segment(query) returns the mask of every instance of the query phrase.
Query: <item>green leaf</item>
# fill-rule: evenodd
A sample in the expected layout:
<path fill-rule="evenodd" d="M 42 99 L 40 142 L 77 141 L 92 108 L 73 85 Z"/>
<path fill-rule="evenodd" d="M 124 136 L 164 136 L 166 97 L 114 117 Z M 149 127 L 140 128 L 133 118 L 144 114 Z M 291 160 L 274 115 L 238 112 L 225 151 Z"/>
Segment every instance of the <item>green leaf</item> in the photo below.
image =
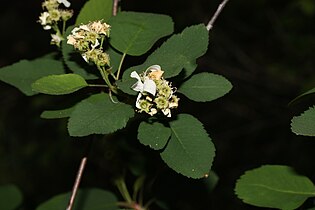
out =
<path fill-rule="evenodd" d="M 32 90 L 31 85 L 33 82 L 42 77 L 53 74 L 64 74 L 64 68 L 62 62 L 55 60 L 47 58 L 40 58 L 31 61 L 27 60 L 22 60 L 12 65 L 4 67 L 0 70 L 0 80 L 18 88 L 23 93 L 28 96 L 37 94 Z"/>
<path fill-rule="evenodd" d="M 293 118 L 291 122 L 291 131 L 298 135 L 313 136 L 315 136 L 315 106 L 310 108 L 299 116 L 293 117 Z"/>
<path fill-rule="evenodd" d="M 200 73 L 193 76 L 187 81 L 185 81 L 179 89 L 178 91 L 183 94 L 187 96 L 190 99 L 195 101 L 202 102 L 211 101 L 223 96 L 224 95 L 229 92 L 232 88 L 232 86 L 230 82 L 222 76 L 210 73 L 207 73 L 203 72 L 205 73 Z"/>
<path fill-rule="evenodd" d="M 215 148 L 210 138 L 204 129 L 202 123 L 192 116 L 187 114 L 179 114 L 178 119 L 170 123 L 170 127 L 172 131 L 171 137 L 165 149 L 161 154 L 162 158 L 168 166 L 177 172 L 182 174 L 185 176 L 193 178 L 200 178 L 208 176 L 215 154 Z"/>
<path fill-rule="evenodd" d="M 97 69 L 93 66 L 92 66 L 85 62 L 81 55 L 78 51 L 76 51 L 72 45 L 67 44 L 67 41 L 63 41 L 62 44 L 62 53 L 64 61 L 68 68 L 74 73 L 82 76 L 83 78 L 88 79 L 95 79 L 99 78 L 94 74 L 98 73 Z M 65 36 L 66 37 L 70 34 L 74 26 L 69 26 L 66 31 Z"/>
<path fill-rule="evenodd" d="M 171 17 L 165 15 L 145 13 L 131 12 L 121 12 L 114 16 L 110 18 L 109 23 L 111 26 L 110 44 L 115 48 L 121 52 L 129 55 L 138 56 L 143 54 L 149 50 L 157 40 L 172 33 L 173 31 L 173 22 Z"/>
<path fill-rule="evenodd" d="M 139 127 L 138 132 L 138 138 L 140 142 L 141 143 L 155 150 L 159 150 L 165 147 L 166 144 L 169 139 L 171 132 L 170 128 L 166 127 L 162 124 L 157 122 L 152 123 L 142 122 Z"/>
<path fill-rule="evenodd" d="M 82 23 L 87 23 L 90 21 L 102 20 L 107 21 L 112 15 L 112 9 L 113 7 L 112 0 L 88 0 L 82 8 L 76 20 L 76 25 L 78 25 Z"/>
<path fill-rule="evenodd" d="M 184 76 L 186 77 L 190 75 L 194 71 L 197 66 L 196 59 L 203 55 L 207 51 L 208 41 L 208 32 L 206 28 L 203 24 L 188 27 L 181 32 L 183 33 L 174 35 L 165 42 L 162 46 L 152 53 L 138 71 L 144 71 L 148 67 L 156 64 L 160 65 L 163 71 L 165 71 L 163 76 L 166 78 L 177 76 L 184 68 Z M 189 72 L 185 70 L 189 68 Z"/>
<path fill-rule="evenodd" d="M 70 117 L 70 116 L 74 109 L 74 107 L 70 107 L 70 108 L 59 110 L 47 110 L 43 112 L 42 113 L 40 116 L 41 118 L 46 119 L 58 119 L 63 118 Z"/>
<path fill-rule="evenodd" d="M 119 209 L 116 204 L 117 202 L 117 198 L 110 192 L 104 190 L 92 188 L 93 189 L 89 189 L 79 190 L 75 200 L 74 206 L 73 210 L 119 210 Z M 49 210 L 66 209 L 67 206 L 71 195 L 70 191 L 69 193 L 66 193 L 55 196 L 38 206 L 36 210 Z"/>
<path fill-rule="evenodd" d="M 304 203 L 307 198 L 315 196 L 315 187 L 311 181 L 307 177 L 296 174 L 293 169 L 287 166 L 270 165 L 266 165 L 259 168 L 252 170 L 248 171 L 243 175 L 239 179 L 236 184 L 235 191 L 238 197 L 244 201 L 245 203 L 261 207 L 265 207 L 282 209 L 287 210 L 292 210 L 297 208 Z"/>
<path fill-rule="evenodd" d="M 125 127 L 129 119 L 134 116 L 134 111 L 132 107 L 126 104 L 120 102 L 116 103 L 112 102 L 108 94 L 101 93 L 93 95 L 86 99 L 78 103 L 75 108 L 70 117 L 68 124 L 68 131 L 71 136 L 86 136 L 92 134 L 108 134 L 116 131 L 121 128 Z M 117 99 L 113 96 L 113 100 L 117 101 Z"/>
<path fill-rule="evenodd" d="M 110 66 L 112 69 L 112 73 L 114 73 L 118 70 L 120 63 L 120 62 L 122 58 L 122 54 L 115 50 L 111 48 L 110 48 L 106 50 L 106 53 L 108 53 L 110 58 Z"/>
<path fill-rule="evenodd" d="M 298 100 L 307 95 L 314 94 L 315 92 L 315 88 L 313 88 L 311 89 L 306 92 L 305 92 L 302 94 L 298 96 L 289 103 L 290 104 L 291 104 Z"/>
<path fill-rule="evenodd" d="M 34 91 L 46 94 L 55 95 L 60 95 L 72 93 L 80 89 L 88 86 L 84 78 L 79 75 L 75 74 L 64 74 L 60 75 L 52 75 L 41 78 L 35 81 L 32 85 L 32 87 Z"/>
<path fill-rule="evenodd" d="M 0 209 L 3 210 L 13 210 L 17 208 L 17 207 L 21 205 L 23 197 L 21 192 L 20 191 L 16 186 L 12 185 L 3 185 L 1 186 L 0 187 Z"/>
<path fill-rule="evenodd" d="M 208 31 L 204 25 L 196 25 L 187 28 L 180 34 L 174 35 L 165 42 L 164 42 L 160 48 L 153 52 L 143 64 L 136 66 L 130 68 L 125 71 L 123 75 L 122 81 L 118 83 L 118 86 L 122 91 L 131 95 L 136 95 L 137 93 L 130 88 L 136 81 L 136 80 L 130 77 L 130 72 L 135 71 L 139 74 L 143 72 L 150 66 L 155 64 L 160 65 L 164 73 L 163 77 L 168 78 L 176 76 L 181 72 L 183 73 L 183 79 L 191 75 L 197 66 L 196 59 L 201 56 L 206 52 L 208 44 Z"/>

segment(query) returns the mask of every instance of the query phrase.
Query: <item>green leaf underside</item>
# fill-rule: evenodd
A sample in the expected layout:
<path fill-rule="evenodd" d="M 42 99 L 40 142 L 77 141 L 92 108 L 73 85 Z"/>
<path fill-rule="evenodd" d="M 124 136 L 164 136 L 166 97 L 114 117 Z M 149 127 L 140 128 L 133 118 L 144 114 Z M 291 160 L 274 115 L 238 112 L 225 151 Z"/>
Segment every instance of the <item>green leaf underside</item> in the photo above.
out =
<path fill-rule="evenodd" d="M 171 132 L 170 128 L 166 127 L 162 124 L 157 122 L 152 123 L 142 122 L 139 127 L 138 132 L 138 138 L 140 142 L 141 143 L 146 146 L 148 146 L 153 149 L 155 150 L 159 150 L 165 147 L 166 144 L 169 139 Z"/>
<path fill-rule="evenodd" d="M 70 117 L 71 114 L 74 109 L 74 107 L 70 107 L 70 108 L 59 110 L 47 110 L 43 112 L 42 113 L 40 116 L 41 118 L 46 119 L 58 119 L 63 118 Z"/>
<path fill-rule="evenodd" d="M 207 73 L 203 72 L 205 73 L 200 73 L 193 76 L 187 81 L 182 84 L 178 91 L 186 96 L 190 99 L 195 101 L 202 102 L 211 101 L 223 96 L 224 95 L 229 92 L 232 88 L 232 86 L 230 82 L 222 76 L 210 73 Z"/>
<path fill-rule="evenodd" d="M 60 75 L 52 75 L 41 78 L 35 81 L 32 85 L 32 87 L 34 91 L 46 94 L 55 95 L 60 95 L 72 93 L 80 89 L 88 86 L 84 78 L 79 75 L 75 74 L 64 74 Z"/>
<path fill-rule="evenodd" d="M 177 172 L 185 176 L 193 178 L 201 178 L 209 174 L 215 153 L 215 148 L 210 138 L 207 133 L 204 129 L 202 124 L 197 119 L 190 115 L 186 114 L 179 114 L 178 119 L 170 123 L 170 127 L 172 131 L 171 137 L 165 149 L 161 154 L 163 161 L 171 168 Z"/>
<path fill-rule="evenodd" d="M 307 198 L 315 196 L 315 187 L 311 181 L 307 177 L 296 174 L 293 169 L 287 166 L 267 165 L 256 169 L 248 171 L 243 175 L 240 178 L 237 182 L 235 190 L 237 196 L 241 199 L 246 203 L 257 206 L 262 207 L 278 208 L 279 209 L 291 210 L 295 209 L 304 203 Z"/>
<path fill-rule="evenodd" d="M 122 82 L 118 83 L 118 86 L 122 91 L 131 95 L 135 95 L 138 93 L 129 88 L 137 81 L 130 77 L 130 72 L 135 71 L 139 74 L 143 72 L 150 66 L 155 64 L 160 65 L 164 72 L 163 77 L 168 78 L 176 76 L 181 72 L 183 72 L 183 78 L 190 76 L 194 71 L 197 66 L 196 59 L 201 56 L 206 52 L 208 44 L 208 32 L 204 25 L 195 25 L 185 29 L 181 34 L 177 34 L 170 37 L 167 41 L 162 44 L 162 46 L 152 53 L 143 64 L 136 66 L 130 68 L 125 71 L 123 75 Z"/>
<path fill-rule="evenodd" d="M 12 185 L 3 185 L 1 186 L 0 187 L 0 209 L 3 210 L 14 210 L 19 206 L 21 205 L 23 197 L 22 198 L 22 194 L 20 191 L 16 186 Z"/>
<path fill-rule="evenodd" d="M 62 62 L 55 60 L 47 58 L 39 58 L 31 61 L 27 60 L 22 60 L 12 65 L 4 67 L 0 69 L 0 80 L 9 84 L 17 88 L 27 96 L 31 96 L 37 94 L 37 93 L 32 90 L 31 84 L 40 78 L 46 76 L 54 74 L 64 74 L 64 68 Z"/>
<path fill-rule="evenodd" d="M 110 192 L 104 190 L 98 189 L 85 189 L 83 190 L 79 190 L 75 200 L 74 206 L 73 210 L 119 210 L 119 209 L 116 204 L 117 202 L 117 198 Z M 55 196 L 38 206 L 36 210 L 49 210 L 66 209 L 67 206 L 71 195 L 70 191 L 69 193 L 66 193 Z"/>
<path fill-rule="evenodd" d="M 102 20 L 107 21 L 112 15 L 113 1 L 111 0 L 90 0 L 86 2 L 82 8 L 76 20 L 76 25 L 78 25 L 82 23 L 87 23 L 91 21 Z"/>
<path fill-rule="evenodd" d="M 109 24 L 111 25 L 110 44 L 116 49 L 123 53 L 130 55 L 137 56 L 141 55 L 148 51 L 153 45 L 156 41 L 165 36 L 170 35 L 173 31 L 173 22 L 171 17 L 165 15 L 145 13 L 131 12 L 121 12 L 109 19 Z"/>
<path fill-rule="evenodd" d="M 71 114 L 70 118 L 68 122 L 68 129 L 70 136 L 86 136 L 92 134 L 108 134 L 116 131 L 125 127 L 129 119 L 134 116 L 134 111 L 132 107 L 126 104 L 118 102 L 119 103 L 113 103 L 110 98 L 108 94 L 101 93 L 93 95 L 86 99 L 80 102 L 76 105 L 74 110 Z M 112 100 L 118 101 L 114 96 Z"/>
<path fill-rule="evenodd" d="M 74 73 L 82 76 L 83 78 L 88 79 L 95 79 L 99 78 L 94 74 L 98 72 L 96 67 L 92 66 L 85 62 L 81 55 L 78 51 L 76 51 L 72 45 L 67 44 L 66 40 L 62 42 L 62 55 L 65 63 L 70 70 Z M 74 26 L 69 26 L 66 31 L 65 36 L 66 37 L 70 34 Z"/>
<path fill-rule="evenodd" d="M 315 136 L 315 106 L 313 107 L 311 107 L 306 111 L 299 116 L 297 116 L 293 117 L 291 124 L 291 131 L 298 135 L 313 136 Z"/>

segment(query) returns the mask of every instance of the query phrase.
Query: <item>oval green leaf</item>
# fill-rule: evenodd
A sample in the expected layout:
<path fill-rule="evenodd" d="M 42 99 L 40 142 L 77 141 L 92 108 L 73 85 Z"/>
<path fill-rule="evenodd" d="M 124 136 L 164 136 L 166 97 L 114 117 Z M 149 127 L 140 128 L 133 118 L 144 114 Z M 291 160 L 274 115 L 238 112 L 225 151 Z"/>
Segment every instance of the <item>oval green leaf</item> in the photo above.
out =
<path fill-rule="evenodd" d="M 163 124 L 156 122 L 152 123 L 142 122 L 139 127 L 138 130 L 138 138 L 140 142 L 141 143 L 146 146 L 148 146 L 153 149 L 155 150 L 159 150 L 165 147 L 166 144 L 171 134 L 171 129 L 167 127 L 166 128 Z"/>
<path fill-rule="evenodd" d="M 200 73 L 193 76 L 187 81 L 184 82 L 180 87 L 178 91 L 186 96 L 190 99 L 198 102 L 202 102 L 211 101 L 223 96 L 224 95 L 229 92 L 232 88 L 232 84 L 226 79 L 222 76 L 210 73 L 207 73 L 203 72 L 205 73 Z"/>
<path fill-rule="evenodd" d="M 82 23 L 88 23 L 89 21 L 102 20 L 107 21 L 112 15 L 113 0 L 90 0 L 86 2 L 82 8 L 76 20 L 76 25 L 78 25 Z"/>
<path fill-rule="evenodd" d="M 235 192 L 239 198 L 243 200 L 245 203 L 261 207 L 265 207 L 282 209 L 287 210 L 292 210 L 297 208 L 304 203 L 307 198 L 315 196 L 315 187 L 311 181 L 307 177 L 296 174 L 293 169 L 287 166 L 270 165 L 266 165 L 259 168 L 252 170 L 248 171 L 243 175 L 240 178 L 236 183 Z"/>
<path fill-rule="evenodd" d="M 86 136 L 92 134 L 108 134 L 116 131 L 125 127 L 129 119 L 134 116 L 134 111 L 132 107 L 126 104 L 120 102 L 116 103 L 112 102 L 108 94 L 102 93 L 93 95 L 86 99 L 80 102 L 76 105 L 74 110 L 71 114 L 70 118 L 68 122 L 68 129 L 70 136 Z M 113 100 L 117 101 L 117 99 L 113 96 Z"/>
<path fill-rule="evenodd" d="M 12 185 L 2 185 L 4 186 L 0 186 L 0 209 L 3 210 L 14 210 L 19 206 L 21 205 L 23 197 L 21 192 L 20 191 L 16 186 Z"/>
<path fill-rule="evenodd" d="M 315 136 L 315 107 L 312 107 L 310 108 L 299 116 L 293 117 L 291 124 L 291 131 L 298 135 L 313 136 Z"/>
<path fill-rule="evenodd" d="M 133 12 L 121 12 L 114 16 L 109 20 L 111 27 L 110 44 L 115 48 L 121 52 L 129 55 L 138 56 L 143 54 L 149 50 L 157 40 L 172 33 L 173 31 L 173 22 L 171 17 L 165 15 L 145 13 Z"/>
<path fill-rule="evenodd" d="M 110 192 L 104 190 L 98 189 L 85 189 L 83 190 L 79 190 L 76 197 L 73 210 L 120 210 L 117 206 L 117 198 Z M 36 210 L 47 210 L 66 209 L 67 206 L 71 195 L 70 191 L 69 193 L 66 193 L 55 196 L 38 206 Z"/>
<path fill-rule="evenodd" d="M 12 65 L 4 67 L 0 69 L 0 80 L 9 84 L 17 88 L 26 95 L 29 96 L 38 94 L 32 90 L 31 84 L 40 78 L 48 75 L 55 74 L 64 74 L 64 68 L 62 62 L 55 60 L 51 58 L 39 58 L 31 61 L 27 60 L 22 60 Z"/>
<path fill-rule="evenodd" d="M 79 75 L 75 74 L 64 74 L 60 75 L 50 75 L 39 79 L 35 81 L 32 85 L 32 89 L 37 92 L 46 94 L 55 95 L 60 95 L 72 93 L 80 89 L 88 86 L 84 78 Z"/>
<path fill-rule="evenodd" d="M 177 172 L 185 176 L 193 178 L 197 178 L 208 177 L 212 164 L 215 154 L 215 148 L 210 138 L 207 133 L 203 127 L 202 123 L 192 116 L 187 114 L 180 114 L 176 120 L 170 123 L 170 127 L 172 131 L 171 137 L 165 149 L 161 154 L 163 161 L 171 168 Z"/>

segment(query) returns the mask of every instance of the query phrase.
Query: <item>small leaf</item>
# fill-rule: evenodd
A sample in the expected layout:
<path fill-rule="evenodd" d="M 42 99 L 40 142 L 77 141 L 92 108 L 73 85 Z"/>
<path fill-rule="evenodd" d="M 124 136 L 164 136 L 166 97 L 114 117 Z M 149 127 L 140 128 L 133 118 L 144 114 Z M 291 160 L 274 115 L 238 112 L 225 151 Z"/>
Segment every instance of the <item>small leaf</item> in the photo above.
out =
<path fill-rule="evenodd" d="M 142 122 L 139 127 L 138 132 L 138 138 L 140 142 L 141 143 L 155 150 L 159 150 L 163 148 L 166 144 L 171 134 L 171 129 L 166 127 L 162 124 L 157 122 L 152 123 Z"/>
<path fill-rule="evenodd" d="M 193 178 L 200 178 L 208 176 L 215 154 L 215 148 L 211 140 L 208 135 L 204 129 L 202 124 L 197 119 L 190 115 L 186 114 L 179 114 L 177 120 L 171 122 L 170 125 L 172 132 L 171 137 L 165 149 L 161 154 L 161 156 L 165 163 L 171 168 L 177 172 L 182 174 L 185 176 Z"/>
<path fill-rule="evenodd" d="M 55 95 L 59 95 L 68 94 L 76 91 L 80 89 L 88 86 L 88 85 L 84 79 L 84 78 L 79 75 L 75 74 L 63 74 L 61 75 L 52 75 L 41 78 L 35 81 L 32 85 L 32 87 L 34 91 L 46 94 Z"/>
<path fill-rule="evenodd" d="M 183 94 L 187 96 L 190 99 L 195 101 L 202 102 L 211 101 L 223 96 L 224 95 L 229 92 L 232 88 L 232 87 L 231 83 L 222 76 L 210 73 L 207 73 L 203 72 L 205 73 L 200 73 L 193 76 L 187 81 L 182 84 L 178 91 Z"/>
<path fill-rule="evenodd" d="M 0 69 L 0 80 L 18 88 L 22 92 L 26 95 L 29 96 L 37 94 L 31 89 L 31 84 L 38 79 L 45 76 L 55 74 L 64 74 L 64 68 L 62 62 L 55 60 L 47 58 L 40 58 L 31 61 L 27 60 L 22 60 L 12 65 L 4 67 Z"/>
<path fill-rule="evenodd" d="M 259 168 L 252 170 L 248 171 L 243 175 L 239 179 L 236 184 L 235 191 L 238 197 L 243 200 L 243 202 L 253 205 L 261 207 L 265 207 L 282 209 L 287 210 L 292 210 L 297 208 L 304 203 L 307 198 L 315 196 L 315 187 L 311 181 L 307 177 L 296 174 L 293 169 L 287 166 L 270 165 L 266 165 Z"/>
<path fill-rule="evenodd" d="M 82 76 L 83 78 L 88 79 L 95 79 L 99 78 L 94 74 L 98 73 L 97 69 L 93 66 L 92 66 L 85 62 L 81 55 L 78 51 L 76 51 L 72 45 L 67 44 L 67 41 L 63 41 L 62 44 L 62 55 L 65 63 L 70 70 L 74 73 Z M 66 31 L 65 36 L 66 37 L 70 34 L 74 26 L 69 26 Z"/>
<path fill-rule="evenodd" d="M 126 104 L 122 103 L 113 103 L 110 98 L 108 94 L 101 93 L 93 95 L 86 99 L 78 103 L 75 108 L 70 117 L 68 124 L 68 129 L 70 136 L 86 136 L 92 134 L 108 134 L 116 131 L 121 128 L 125 127 L 129 119 L 134 116 L 134 111 L 132 107 Z M 113 100 L 118 101 L 114 97 Z"/>
<path fill-rule="evenodd" d="M 42 113 L 40 116 L 41 118 L 46 119 L 58 119 L 63 118 L 70 117 L 71 114 L 74 109 L 74 107 L 71 107 L 66 109 L 60 110 L 47 110 L 43 112 Z"/>
<path fill-rule="evenodd" d="M 90 21 L 102 20 L 107 21 L 112 15 L 112 6 L 113 8 L 112 0 L 90 0 L 86 2 L 82 8 L 76 20 L 76 25 L 78 25 L 82 23 L 87 23 Z"/>
<path fill-rule="evenodd" d="M 109 22 L 111 26 L 110 44 L 115 48 L 121 52 L 129 55 L 138 56 L 143 54 L 149 50 L 157 40 L 172 33 L 173 31 L 173 22 L 170 17 L 165 15 L 145 13 L 133 12 L 121 12 L 112 17 Z"/>
<path fill-rule="evenodd" d="M 3 185 L 1 186 L 0 187 L 0 209 L 3 210 L 13 210 L 17 209 L 17 207 L 21 205 L 23 197 L 21 192 L 20 191 L 16 186 L 12 185 Z"/>
<path fill-rule="evenodd" d="M 293 117 L 293 118 L 291 122 L 291 131 L 298 135 L 313 136 L 315 136 L 315 106 L 310 108 L 299 116 Z"/>
<path fill-rule="evenodd" d="M 94 188 L 90 189 L 79 190 L 75 200 L 74 206 L 73 210 L 119 210 L 116 203 L 117 203 L 117 198 L 110 192 L 104 190 L 98 189 L 92 189 Z M 55 196 L 38 206 L 36 210 L 49 210 L 66 209 L 67 206 L 71 195 L 70 191 L 69 193 L 66 193 Z"/>

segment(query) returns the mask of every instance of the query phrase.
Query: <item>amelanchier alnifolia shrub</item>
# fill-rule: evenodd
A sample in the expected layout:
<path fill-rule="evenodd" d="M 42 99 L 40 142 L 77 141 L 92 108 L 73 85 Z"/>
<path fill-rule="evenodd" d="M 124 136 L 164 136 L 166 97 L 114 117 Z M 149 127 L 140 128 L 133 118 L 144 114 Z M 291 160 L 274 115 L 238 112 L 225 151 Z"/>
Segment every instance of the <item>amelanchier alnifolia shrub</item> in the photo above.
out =
<path fill-rule="evenodd" d="M 140 143 L 154 150 L 169 167 L 178 173 L 191 178 L 208 178 L 215 154 L 215 148 L 202 123 L 193 116 L 187 113 L 178 113 L 179 99 L 178 94 L 183 102 L 188 99 L 199 102 L 205 102 L 214 100 L 228 93 L 232 87 L 231 83 L 222 76 L 206 72 L 194 74 L 197 64 L 196 60 L 207 52 L 209 34 L 207 28 L 204 24 L 195 25 L 185 28 L 181 33 L 170 36 L 174 31 L 174 24 L 172 18 L 166 15 L 146 13 L 121 11 L 116 16 L 112 16 L 113 0 L 88 0 L 76 18 L 76 25 L 66 28 L 66 22 L 74 13 L 70 10 L 63 10 L 58 7 L 69 7 L 71 3 L 66 0 L 47 0 L 42 4 L 45 11 L 41 14 L 39 22 L 45 30 L 53 30 L 52 43 L 58 46 L 59 57 L 49 54 L 32 61 L 24 60 L 0 70 L 0 80 L 19 88 L 24 93 L 30 96 L 40 93 L 52 95 L 66 95 L 76 102 L 73 106 L 52 110 L 45 110 L 40 117 L 48 119 L 68 118 L 67 127 L 69 135 L 73 137 L 83 137 L 93 135 L 97 138 L 103 135 L 110 134 L 125 128 L 127 133 L 134 133 L 137 126 L 137 137 Z M 120 202 L 118 206 L 133 209 L 148 209 L 148 204 L 146 205 L 135 196 L 131 197 L 121 174 L 115 183 L 125 201 Z M 107 210 L 111 205 L 117 207 L 117 201 L 113 193 L 93 189 L 89 191 L 91 195 L 103 195 L 107 202 L 100 200 L 97 205 Z M 124 61 L 127 56 L 132 59 L 136 56 L 143 56 L 147 60 L 134 66 Z M 141 175 L 134 173 L 139 164 L 130 164 L 127 159 L 124 171 L 128 170 L 136 177 L 143 177 L 146 171 Z M 54 198 L 41 206 L 38 210 L 47 209 L 50 204 L 53 209 L 57 209 Z M 133 194 L 138 195 L 145 182 L 136 181 Z M 134 141 L 129 135 L 120 137 L 132 151 L 133 145 L 129 142 Z M 169 36 L 158 48 L 154 49 L 155 43 L 165 36 Z M 69 194 L 59 196 L 57 201 L 69 199 Z M 87 90 L 74 94 L 70 94 L 84 88 Z M 135 125 L 127 127 L 127 123 Z M 152 54 L 148 53 L 151 48 Z M 147 160 L 142 153 L 143 159 Z M 176 84 L 177 88 L 171 85 Z"/>

